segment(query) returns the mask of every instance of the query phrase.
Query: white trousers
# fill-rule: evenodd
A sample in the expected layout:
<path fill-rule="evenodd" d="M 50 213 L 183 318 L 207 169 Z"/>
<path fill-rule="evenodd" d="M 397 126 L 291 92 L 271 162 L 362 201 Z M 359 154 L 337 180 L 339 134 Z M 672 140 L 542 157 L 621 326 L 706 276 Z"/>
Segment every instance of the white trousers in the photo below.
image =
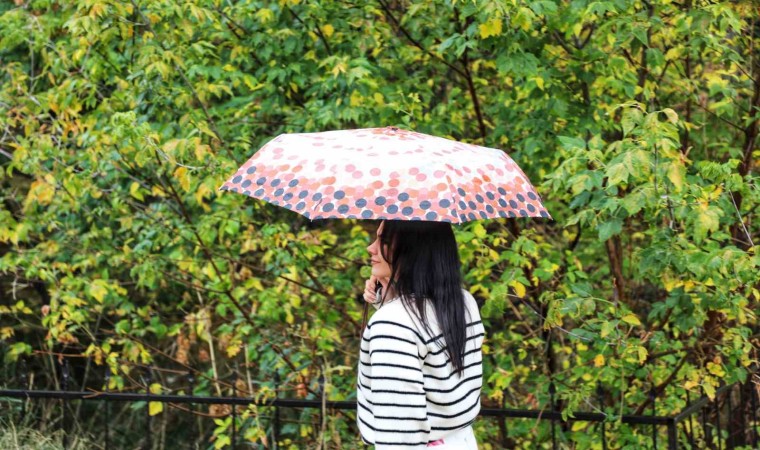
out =
<path fill-rule="evenodd" d="M 474 433 L 473 427 L 470 425 L 444 437 L 442 444 L 428 444 L 428 447 L 434 450 L 478 450 L 477 442 Z"/>

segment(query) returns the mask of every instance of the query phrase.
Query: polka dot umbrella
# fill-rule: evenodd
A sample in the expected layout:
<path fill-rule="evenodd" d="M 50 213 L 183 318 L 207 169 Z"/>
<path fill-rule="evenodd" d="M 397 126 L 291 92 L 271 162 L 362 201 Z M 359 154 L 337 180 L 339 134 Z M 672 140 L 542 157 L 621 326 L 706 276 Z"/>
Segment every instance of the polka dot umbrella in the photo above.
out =
<path fill-rule="evenodd" d="M 550 217 L 535 189 L 515 162 L 503 151 L 460 142 L 394 127 L 386 127 L 307 133 L 282 134 L 270 141 L 241 166 L 219 189 L 245 194 L 297 212 L 312 220 L 337 218 L 440 221 L 458 223 L 482 219 L 520 217 Z"/>

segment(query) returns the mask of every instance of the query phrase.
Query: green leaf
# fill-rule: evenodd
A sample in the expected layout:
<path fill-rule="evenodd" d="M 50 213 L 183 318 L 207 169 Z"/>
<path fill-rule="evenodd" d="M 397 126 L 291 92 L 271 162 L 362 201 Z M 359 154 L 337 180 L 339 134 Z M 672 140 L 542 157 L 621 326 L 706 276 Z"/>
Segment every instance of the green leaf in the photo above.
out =
<path fill-rule="evenodd" d="M 646 46 L 648 46 L 647 30 L 644 28 L 639 26 L 635 26 L 632 30 L 632 33 L 638 41 L 642 44 Z"/>
<path fill-rule="evenodd" d="M 636 126 L 640 125 L 643 119 L 643 114 L 641 110 L 636 107 L 629 107 L 624 109 L 622 117 L 621 122 L 623 129 L 623 135 L 627 137 Z"/>
<path fill-rule="evenodd" d="M 605 241 L 609 239 L 613 236 L 621 233 L 622 229 L 622 220 L 618 219 L 614 219 L 602 223 L 598 226 L 599 238 L 600 241 Z"/>
<path fill-rule="evenodd" d="M 563 148 L 568 150 L 585 149 L 587 143 L 583 139 L 575 137 L 565 136 L 558 136 L 558 140 L 559 140 Z"/>
<path fill-rule="evenodd" d="M 695 238 L 699 241 L 703 240 L 707 235 L 707 233 L 717 231 L 720 226 L 720 218 L 723 214 L 722 210 L 715 206 L 702 202 L 697 208 L 693 214 L 692 213 L 695 234 Z"/>
<path fill-rule="evenodd" d="M 614 164 L 608 165 L 605 174 L 608 178 L 608 183 L 611 185 L 617 185 L 621 183 L 627 183 L 630 173 L 628 167 L 622 162 Z"/>

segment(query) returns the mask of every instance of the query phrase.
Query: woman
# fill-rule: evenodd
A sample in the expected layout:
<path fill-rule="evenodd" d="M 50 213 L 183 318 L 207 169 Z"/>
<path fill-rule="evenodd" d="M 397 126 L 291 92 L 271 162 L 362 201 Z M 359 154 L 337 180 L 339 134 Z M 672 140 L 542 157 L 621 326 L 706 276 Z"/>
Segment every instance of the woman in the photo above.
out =
<path fill-rule="evenodd" d="M 456 241 L 450 223 L 418 221 L 383 221 L 377 231 L 377 238 L 368 248 L 371 257 L 372 275 L 366 284 L 364 298 L 377 308 L 364 331 L 361 345 L 357 391 L 357 423 L 364 443 L 375 445 L 376 450 L 426 448 L 467 450 L 478 449 L 471 425 L 479 413 L 482 382 L 482 346 L 484 331 L 477 304 L 471 294 L 463 289 Z M 376 281 L 382 285 L 380 298 L 376 298 Z"/>

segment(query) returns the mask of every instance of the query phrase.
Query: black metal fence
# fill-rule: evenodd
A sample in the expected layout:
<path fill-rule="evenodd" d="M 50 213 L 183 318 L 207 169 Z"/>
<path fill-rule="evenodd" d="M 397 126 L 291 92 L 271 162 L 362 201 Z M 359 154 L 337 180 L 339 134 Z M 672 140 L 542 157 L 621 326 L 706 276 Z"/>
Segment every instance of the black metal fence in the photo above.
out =
<path fill-rule="evenodd" d="M 166 446 L 166 436 L 156 431 L 158 416 L 149 415 L 149 405 L 156 402 L 170 405 L 181 414 L 215 417 L 201 411 L 196 405 L 226 405 L 217 411 L 216 418 L 231 419 L 226 430 L 230 442 L 225 448 L 259 448 L 276 449 L 293 442 L 287 435 L 297 435 L 297 428 L 291 424 L 315 426 L 312 420 L 291 420 L 283 417 L 283 411 L 319 409 L 314 435 L 325 435 L 317 432 L 325 416 L 340 414 L 356 409 L 355 401 L 331 401 L 324 399 L 324 384 L 320 377 L 318 400 L 277 398 L 259 401 L 243 396 L 206 396 L 182 395 L 175 392 L 193 392 L 195 381 L 191 372 L 183 377 L 182 386 L 171 393 L 153 394 L 146 388 L 152 383 L 152 369 L 146 370 L 142 376 L 143 392 L 119 392 L 97 391 L 82 385 L 74 391 L 68 360 L 64 359 L 59 368 L 60 390 L 30 390 L 30 376 L 22 371 L 10 379 L 0 381 L 0 404 L 5 412 L 0 414 L 22 424 L 50 424 L 62 434 L 62 446 L 67 449 L 78 427 L 72 424 L 80 420 L 82 404 L 88 405 L 86 432 L 96 439 L 98 448 L 124 448 L 115 430 L 125 428 L 141 437 L 139 446 L 145 449 L 164 448 L 207 448 L 213 435 L 211 428 L 193 424 L 193 419 L 174 423 L 186 440 L 185 444 L 179 444 L 175 437 L 170 445 Z M 520 442 L 533 442 L 536 448 L 577 448 L 572 423 L 583 422 L 594 424 L 583 429 L 582 435 L 603 449 L 624 447 L 625 443 L 619 441 L 622 427 L 633 427 L 641 445 L 642 434 L 647 448 L 688 449 L 707 449 L 760 448 L 758 414 L 760 384 L 755 373 L 744 383 L 723 386 L 717 390 L 713 399 L 703 396 L 693 401 L 689 398 L 681 412 L 673 416 L 655 416 L 658 399 L 654 388 L 650 393 L 648 410 L 651 414 L 613 416 L 604 412 L 575 412 L 572 417 L 564 418 L 556 398 L 555 385 L 551 383 L 544 394 L 548 401 L 544 408 L 528 410 L 481 408 L 481 416 L 498 424 L 499 434 L 491 444 L 497 448 L 512 448 Z M 246 426 L 250 423 L 242 418 L 240 408 L 250 405 L 269 409 L 271 414 L 259 416 L 266 419 L 266 435 L 256 443 L 246 438 Z M 114 416 L 111 404 L 115 402 L 128 402 L 130 425 Z M 513 433 L 517 421 L 532 420 L 534 433 L 528 436 Z M 55 400 L 56 406 L 35 412 L 33 405 L 46 399 Z M 596 410 L 605 411 L 603 387 L 598 385 Z M 353 415 L 341 422 L 356 433 Z M 332 448 L 330 443 L 322 442 L 321 449 Z M 107 370 L 102 379 L 107 384 L 110 374 Z M 280 381 L 275 373 L 273 380 L 276 387 Z"/>

